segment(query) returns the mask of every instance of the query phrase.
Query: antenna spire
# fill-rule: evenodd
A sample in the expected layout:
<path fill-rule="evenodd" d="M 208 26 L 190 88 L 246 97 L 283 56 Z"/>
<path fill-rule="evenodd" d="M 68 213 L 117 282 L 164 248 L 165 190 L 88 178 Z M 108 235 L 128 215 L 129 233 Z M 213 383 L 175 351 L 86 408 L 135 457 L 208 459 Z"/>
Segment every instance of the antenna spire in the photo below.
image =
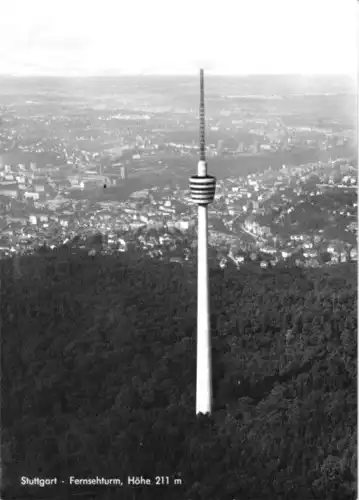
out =
<path fill-rule="evenodd" d="M 204 93 L 204 70 L 200 68 L 200 107 L 199 111 L 200 121 L 200 161 L 204 161 L 206 160 L 205 155 L 205 116 Z"/>

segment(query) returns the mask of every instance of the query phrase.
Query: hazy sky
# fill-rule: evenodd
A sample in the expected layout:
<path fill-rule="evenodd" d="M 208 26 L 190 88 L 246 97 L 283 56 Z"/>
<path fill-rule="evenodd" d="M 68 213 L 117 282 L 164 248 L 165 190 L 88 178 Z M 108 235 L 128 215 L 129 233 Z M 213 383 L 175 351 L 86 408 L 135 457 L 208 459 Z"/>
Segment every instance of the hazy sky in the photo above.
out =
<path fill-rule="evenodd" d="M 236 74 L 269 73 L 356 74 L 357 55 L 356 42 L 357 9 L 356 0 L 104 0 L 0 0 L 0 74 L 67 74 L 156 73 L 195 73 L 201 65 L 213 73 Z"/>

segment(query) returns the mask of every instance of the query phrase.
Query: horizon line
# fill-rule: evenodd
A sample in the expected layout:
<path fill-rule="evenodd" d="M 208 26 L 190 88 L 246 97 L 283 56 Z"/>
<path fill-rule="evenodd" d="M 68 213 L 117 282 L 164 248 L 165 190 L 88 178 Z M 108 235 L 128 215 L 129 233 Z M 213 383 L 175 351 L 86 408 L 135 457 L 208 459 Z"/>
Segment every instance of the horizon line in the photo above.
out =
<path fill-rule="evenodd" d="M 24 74 L 0 73 L 0 78 L 34 78 L 39 77 L 52 78 L 81 78 L 85 79 L 92 78 L 108 78 L 131 77 L 169 77 L 173 78 L 184 77 L 191 77 L 196 78 L 198 73 L 156 73 L 137 72 L 135 73 L 112 73 L 106 74 L 102 73 L 94 74 L 69 74 L 61 73 L 57 74 L 49 73 L 34 73 Z M 206 77 L 259 77 L 263 76 L 268 77 L 298 76 L 303 77 L 313 77 L 317 78 L 324 77 L 345 77 L 356 81 L 356 75 L 345 73 L 308 73 L 304 72 L 292 73 L 214 73 L 210 70 L 206 70 Z"/>

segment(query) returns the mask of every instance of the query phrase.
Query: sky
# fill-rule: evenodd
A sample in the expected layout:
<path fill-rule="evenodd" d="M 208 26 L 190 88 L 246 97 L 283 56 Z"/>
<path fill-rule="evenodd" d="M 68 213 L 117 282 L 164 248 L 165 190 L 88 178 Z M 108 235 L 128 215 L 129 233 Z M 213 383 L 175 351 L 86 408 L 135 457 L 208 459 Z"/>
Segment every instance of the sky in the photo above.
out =
<path fill-rule="evenodd" d="M 195 74 L 200 66 L 213 74 L 342 74 L 357 76 L 357 51 L 356 28 L 358 19 L 356 0 L 100 0 L 2 0 L 0 12 L 0 74 L 25 75 L 76 75 L 80 76 L 108 74 Z"/>

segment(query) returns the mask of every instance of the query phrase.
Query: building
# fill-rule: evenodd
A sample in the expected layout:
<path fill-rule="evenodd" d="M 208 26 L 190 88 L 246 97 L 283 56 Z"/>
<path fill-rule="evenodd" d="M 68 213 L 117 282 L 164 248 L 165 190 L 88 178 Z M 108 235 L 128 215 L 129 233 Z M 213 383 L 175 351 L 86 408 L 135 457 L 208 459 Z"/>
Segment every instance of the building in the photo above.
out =
<path fill-rule="evenodd" d="M 217 146 L 217 150 L 218 154 L 221 154 L 223 152 L 224 148 L 224 141 L 222 140 L 218 140 Z"/>
<path fill-rule="evenodd" d="M 178 220 L 180 221 L 175 222 L 174 227 L 180 230 L 181 231 L 187 231 L 190 227 L 191 224 L 190 221 L 182 220 Z"/>
<path fill-rule="evenodd" d="M 71 186 L 70 182 L 66 179 L 66 180 L 59 181 L 56 183 L 59 190 L 62 190 L 69 189 Z"/>
<path fill-rule="evenodd" d="M 33 186 L 34 191 L 37 192 L 45 192 L 45 185 L 41 183 L 34 183 Z"/>
<path fill-rule="evenodd" d="M 68 179 L 71 185 L 71 187 L 79 187 L 80 185 L 80 178 L 77 176 L 69 176 Z"/>
<path fill-rule="evenodd" d="M 127 180 L 127 167 L 125 165 L 121 165 L 120 170 L 120 175 L 122 180 Z"/>
<path fill-rule="evenodd" d="M 25 191 L 24 194 L 24 198 L 28 199 L 31 198 L 35 200 L 38 200 L 39 198 L 39 193 L 37 192 Z"/>
<path fill-rule="evenodd" d="M 10 183 L 6 184 L 0 184 L 0 195 L 1 195 L 17 199 L 19 196 L 20 190 L 19 192 L 18 184 L 16 183 Z"/>

